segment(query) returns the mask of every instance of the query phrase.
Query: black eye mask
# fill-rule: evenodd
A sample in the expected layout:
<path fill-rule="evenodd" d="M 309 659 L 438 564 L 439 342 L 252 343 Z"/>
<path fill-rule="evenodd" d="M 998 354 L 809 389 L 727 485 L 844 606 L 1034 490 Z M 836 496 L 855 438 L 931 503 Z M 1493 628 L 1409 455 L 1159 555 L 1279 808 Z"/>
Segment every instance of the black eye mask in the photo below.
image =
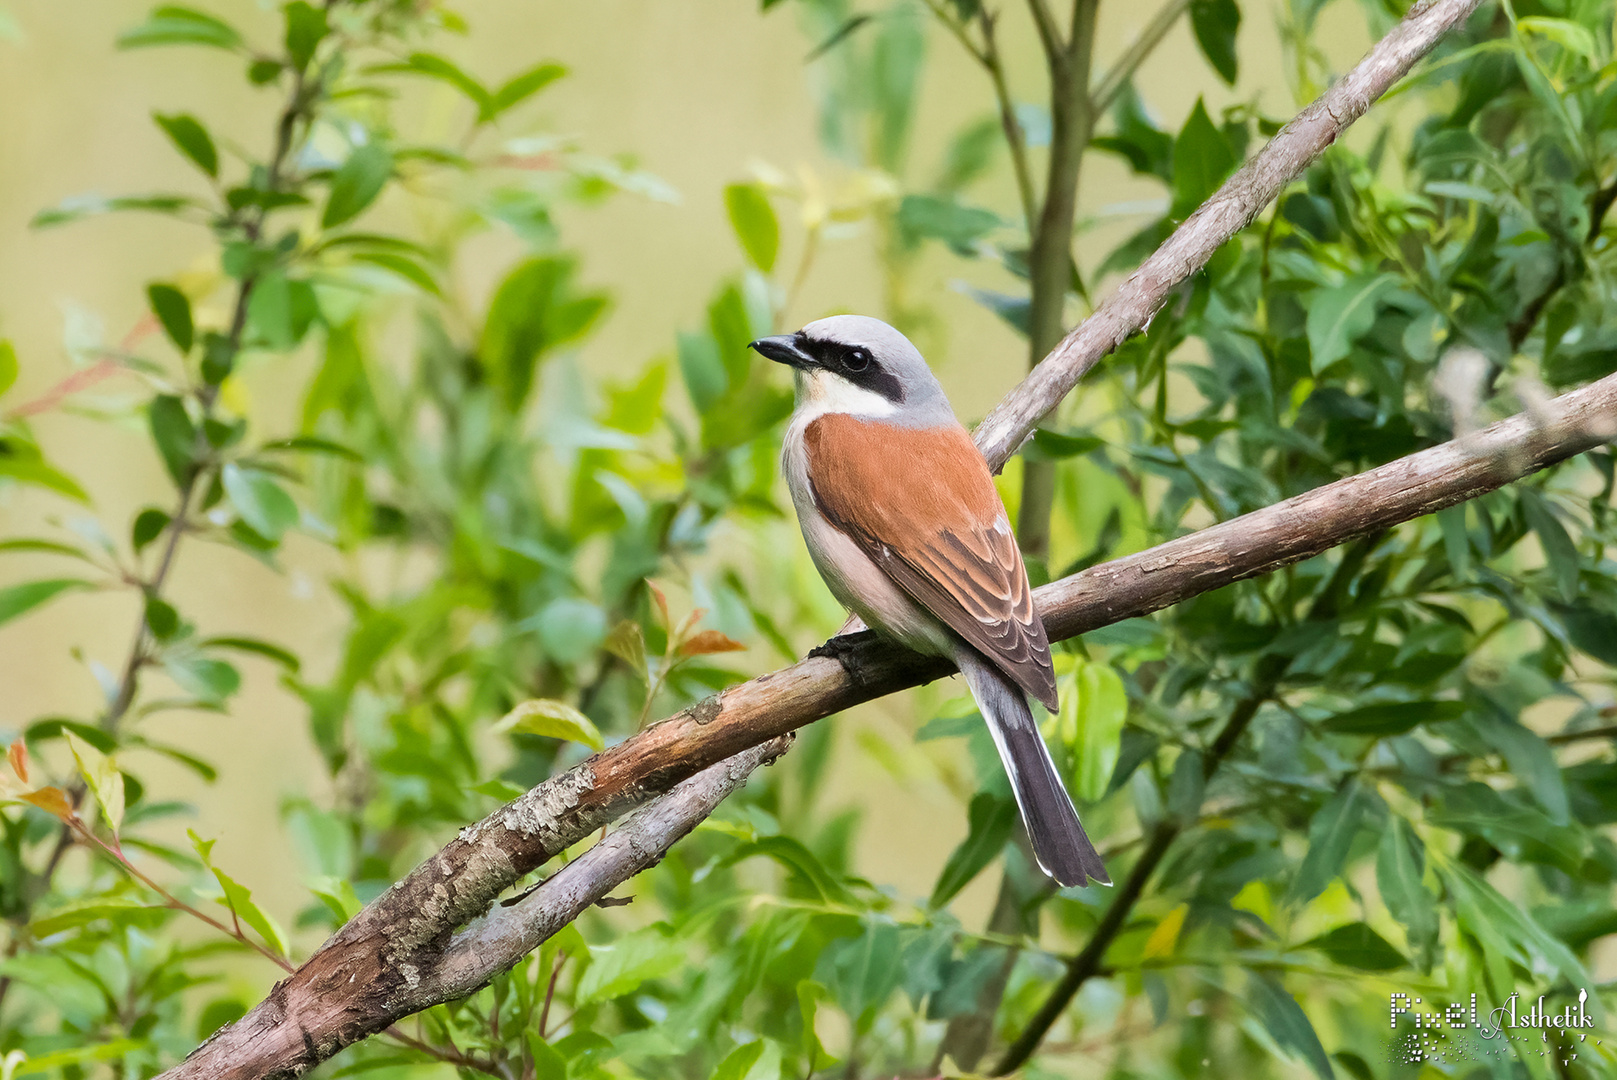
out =
<path fill-rule="evenodd" d="M 895 404 L 902 404 L 905 398 L 901 381 L 877 360 L 868 347 L 835 341 L 816 340 L 800 332 L 796 336 L 797 346 L 826 370 L 843 378 L 857 386 L 875 393 Z"/>

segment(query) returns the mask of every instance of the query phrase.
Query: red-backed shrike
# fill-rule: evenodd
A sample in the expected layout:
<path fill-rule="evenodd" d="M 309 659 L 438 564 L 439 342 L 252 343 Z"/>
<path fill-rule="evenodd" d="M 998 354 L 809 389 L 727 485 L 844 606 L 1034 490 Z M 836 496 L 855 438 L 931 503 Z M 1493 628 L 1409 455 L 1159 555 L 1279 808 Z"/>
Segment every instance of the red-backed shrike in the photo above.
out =
<path fill-rule="evenodd" d="M 794 368 L 797 404 L 784 441 L 783 466 L 809 552 L 834 596 L 871 628 L 921 652 L 949 657 L 963 674 L 995 740 L 1035 854 L 1045 872 L 1064 886 L 1111 882 L 1084 830 L 1036 725 L 1026 695 L 1056 711 L 1057 693 L 1046 632 L 1034 609 L 1025 567 L 989 470 L 922 356 L 902 333 L 874 318 L 846 315 L 813 322 L 795 334 L 763 338 L 750 344 L 760 354 Z"/>

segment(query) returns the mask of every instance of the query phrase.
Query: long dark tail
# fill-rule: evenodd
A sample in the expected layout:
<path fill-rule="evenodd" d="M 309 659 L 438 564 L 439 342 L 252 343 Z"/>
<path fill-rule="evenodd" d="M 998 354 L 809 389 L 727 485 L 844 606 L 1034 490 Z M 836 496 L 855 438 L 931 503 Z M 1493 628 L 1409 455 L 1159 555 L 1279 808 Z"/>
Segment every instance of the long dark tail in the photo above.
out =
<path fill-rule="evenodd" d="M 1080 886 L 1091 880 L 1107 885 L 1112 884 L 1101 859 L 1082 826 L 1039 731 L 1023 691 L 974 650 L 962 649 L 956 660 L 990 729 L 1009 779 L 1036 858 L 1044 872 L 1063 886 Z"/>

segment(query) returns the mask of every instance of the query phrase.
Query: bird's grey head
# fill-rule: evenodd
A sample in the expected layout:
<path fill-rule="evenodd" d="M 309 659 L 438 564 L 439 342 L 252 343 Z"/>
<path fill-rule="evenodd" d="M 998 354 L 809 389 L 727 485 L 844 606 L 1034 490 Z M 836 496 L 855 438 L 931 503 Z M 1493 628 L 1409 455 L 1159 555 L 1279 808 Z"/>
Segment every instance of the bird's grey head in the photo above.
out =
<path fill-rule="evenodd" d="M 940 385 L 916 347 L 898 330 L 875 318 L 856 315 L 838 315 L 810 323 L 795 334 L 761 338 L 749 346 L 767 358 L 792 366 L 795 372 L 800 408 L 877 417 L 900 423 L 929 426 L 953 421 L 954 416 Z"/>

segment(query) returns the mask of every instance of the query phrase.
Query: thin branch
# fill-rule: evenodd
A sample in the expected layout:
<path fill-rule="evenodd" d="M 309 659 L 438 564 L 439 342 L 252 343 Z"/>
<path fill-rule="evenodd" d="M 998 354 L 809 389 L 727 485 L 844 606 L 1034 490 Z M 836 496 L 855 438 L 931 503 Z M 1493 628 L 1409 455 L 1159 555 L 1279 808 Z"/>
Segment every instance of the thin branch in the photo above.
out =
<path fill-rule="evenodd" d="M 664 852 L 698 825 L 759 766 L 772 761 L 789 748 L 793 736 L 783 735 L 722 761 L 685 780 L 511 906 L 494 905 L 485 916 L 444 942 L 433 963 L 415 967 L 394 1008 L 402 1015 L 468 995 L 511 966 L 617 886 L 661 859 Z M 318 1018 L 301 1011 L 294 1018 L 280 1008 L 257 1007 L 247 1018 L 219 1031 L 165 1077 L 176 1078 L 253 1078 L 296 1074 L 370 1032 L 356 1032 L 352 1005 L 357 990 L 349 985 L 318 1003 L 324 1015 Z M 288 1002 L 288 981 L 277 986 L 266 1003 Z M 403 933 L 427 929 L 414 919 L 400 928 Z"/>
<path fill-rule="evenodd" d="M 508 1069 L 491 1060 L 478 1058 L 464 1054 L 455 1049 L 440 1047 L 411 1036 L 395 1026 L 387 1029 L 383 1034 L 399 1043 L 435 1060 L 488 1075 L 510 1080 L 511 1073 Z"/>
<path fill-rule="evenodd" d="M 1068 961 L 1065 972 L 1021 1035 L 1015 1040 L 997 1064 L 992 1075 L 1000 1077 L 1021 1067 L 1033 1054 L 1084 983 L 1099 971 L 1106 952 L 1124 926 L 1150 879 L 1175 840 L 1195 818 L 1194 810 L 1190 823 L 1173 817 L 1164 817 L 1152 831 L 1146 847 L 1117 892 L 1084 948 Z M 1237 703 L 1203 760 L 1204 779 L 1211 779 L 1234 748 L 1264 701 L 1272 694 L 1281 670 L 1266 671 L 1260 688 Z"/>
<path fill-rule="evenodd" d="M 1025 225 L 1031 237 L 1037 221 L 1038 203 L 1034 189 L 1025 131 L 1016 112 L 1015 102 L 1010 92 L 995 34 L 995 18 L 985 7 L 980 10 L 979 19 L 983 37 L 982 62 L 990 77 L 1000 115 L 1000 121 L 1010 154 Z"/>
<path fill-rule="evenodd" d="M 176 510 L 164 530 L 162 554 L 153 576 L 142 587 L 143 599 L 160 596 L 173 567 L 199 481 L 206 470 L 203 460 L 213 451 L 200 427 L 195 440 L 200 459 L 180 487 Z M 117 691 L 99 725 L 107 733 L 114 733 L 135 700 L 139 687 L 140 674 L 149 660 L 150 630 L 143 602 Z M 300 72 L 278 119 L 276 144 L 268 171 L 268 190 L 277 192 L 290 154 L 297 120 L 310 99 Z M 238 285 L 227 336 L 230 357 L 238 357 L 243 344 L 250 301 L 258 276 L 256 272 L 245 275 Z M 46 895 L 65 852 L 71 847 L 72 831 L 64 824 L 45 867 L 31 882 L 31 899 Z M 68 379 L 38 404 L 52 407 L 67 396 L 90 385 Z M 155 327 L 155 320 L 147 316 L 127 336 L 122 346 L 126 351 Z M 270 210 L 262 207 L 242 225 L 246 233 L 256 241 Z M 205 385 L 196 392 L 205 414 L 210 412 L 218 387 Z M 74 808 L 78 808 L 86 791 L 82 782 L 75 782 L 67 791 Z M 0 977 L 0 1007 L 4 1004 L 12 983 L 10 975 Z M 106 371 L 106 360 L 89 371 Z M 18 914 L 24 922 L 30 913 L 26 910 Z"/>
<path fill-rule="evenodd" d="M 1054 16 L 1045 0 L 1028 0 L 1028 5 L 1042 45 L 1048 60 L 1053 67 L 1064 62 L 1066 45 L 1063 41 Z"/>
<path fill-rule="evenodd" d="M 934 17 L 948 29 L 962 47 L 989 75 L 999 113 L 1000 122 L 1010 154 L 1025 226 L 1030 237 L 1036 227 L 1038 212 L 1024 130 L 1017 115 L 995 36 L 995 15 L 986 7 L 979 8 L 978 22 L 983 38 L 981 47 L 972 40 L 967 30 L 967 24 L 955 18 L 946 7 L 943 0 L 924 0 Z"/>
<path fill-rule="evenodd" d="M 1091 91 L 1091 109 L 1096 116 L 1102 115 L 1109 109 L 1135 71 L 1155 49 L 1173 26 L 1189 7 L 1190 0 L 1168 0 L 1123 54 L 1104 75 Z"/>
<path fill-rule="evenodd" d="M 1202 268 L 1218 247 L 1244 227 L 1380 96 L 1480 4 L 1480 0 L 1432 0 L 1414 5 L 1402 21 L 1353 69 L 1304 110 L 1207 201 L 1086 320 L 1066 336 L 1038 368 L 983 421 L 974 437 L 990 464 L 999 467 L 1017 450 L 1033 429 L 1093 365 L 1138 330 L 1166 303 L 1172 290 Z"/>

